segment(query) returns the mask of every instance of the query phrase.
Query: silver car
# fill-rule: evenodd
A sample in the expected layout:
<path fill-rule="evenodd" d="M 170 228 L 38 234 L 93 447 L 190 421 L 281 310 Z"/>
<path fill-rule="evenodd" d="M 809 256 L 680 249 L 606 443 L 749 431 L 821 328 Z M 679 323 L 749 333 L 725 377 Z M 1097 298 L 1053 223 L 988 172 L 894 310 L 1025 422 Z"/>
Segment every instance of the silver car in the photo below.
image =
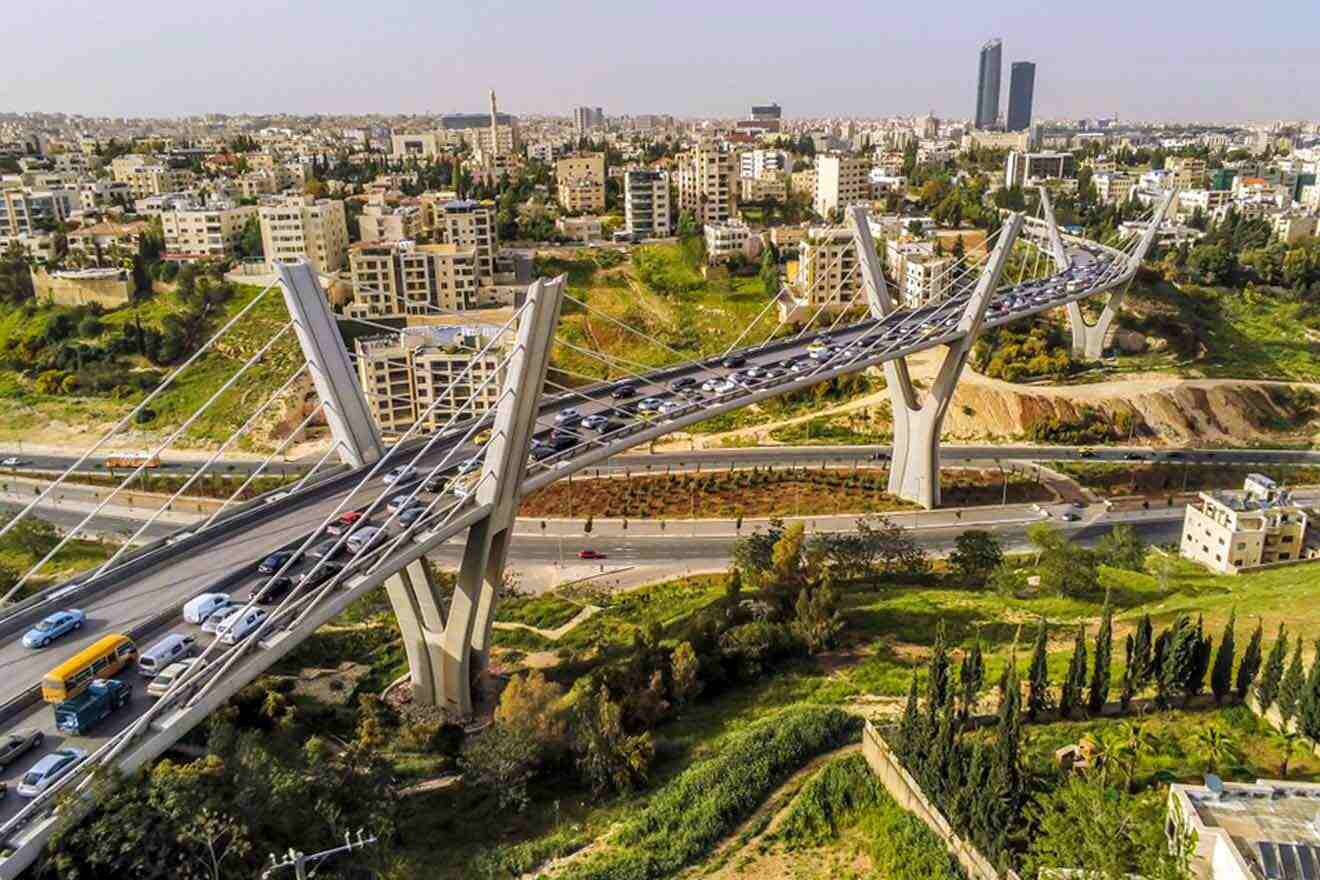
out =
<path fill-rule="evenodd" d="M 0 767 L 6 766 L 31 749 L 40 746 L 44 740 L 44 732 L 35 728 L 28 728 L 15 731 L 5 735 L 0 741 Z"/>

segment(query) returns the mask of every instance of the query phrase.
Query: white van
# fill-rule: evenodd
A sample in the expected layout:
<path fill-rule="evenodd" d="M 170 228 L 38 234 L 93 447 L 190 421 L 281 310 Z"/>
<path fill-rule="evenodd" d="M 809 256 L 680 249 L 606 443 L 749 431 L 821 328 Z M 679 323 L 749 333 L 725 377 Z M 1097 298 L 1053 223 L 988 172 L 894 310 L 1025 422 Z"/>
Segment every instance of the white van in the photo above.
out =
<path fill-rule="evenodd" d="M 190 635 L 176 633 L 167 636 L 140 653 L 138 661 L 138 671 L 145 677 L 150 678 L 175 661 L 191 656 L 196 646 L 196 639 Z"/>
<path fill-rule="evenodd" d="M 230 604 L 230 595 L 223 593 L 204 593 L 188 601 L 183 607 L 183 616 L 185 621 L 192 624 L 201 624 L 218 610 Z"/>
<path fill-rule="evenodd" d="M 262 609 L 253 608 L 246 611 L 240 609 L 229 616 L 220 626 L 216 634 L 218 639 L 228 644 L 235 644 L 255 629 L 267 617 L 267 612 Z"/>

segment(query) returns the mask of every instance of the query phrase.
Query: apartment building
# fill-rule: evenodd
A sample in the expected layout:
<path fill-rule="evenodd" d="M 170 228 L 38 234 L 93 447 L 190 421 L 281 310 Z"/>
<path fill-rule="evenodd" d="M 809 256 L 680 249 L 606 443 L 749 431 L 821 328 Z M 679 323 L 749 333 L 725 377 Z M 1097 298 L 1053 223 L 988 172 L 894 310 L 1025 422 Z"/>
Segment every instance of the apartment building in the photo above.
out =
<path fill-rule="evenodd" d="M 508 339 L 499 339 L 500 328 L 488 325 L 407 327 L 399 333 L 355 341 L 359 379 L 368 404 L 384 434 L 400 434 L 419 420 L 425 429 L 437 430 L 453 416 L 464 418 L 482 415 L 496 405 L 504 379 L 502 364 Z M 497 342 L 483 355 L 480 350 L 493 340 Z"/>
<path fill-rule="evenodd" d="M 745 254 L 752 233 L 746 223 L 740 219 L 732 219 L 724 223 L 704 225 L 707 261 L 711 264 L 727 261 L 728 259 Z"/>
<path fill-rule="evenodd" d="M 270 201 L 258 208 L 264 254 L 268 268 L 273 268 L 276 261 L 305 258 L 318 273 L 336 272 L 345 266 L 349 242 L 343 201 L 297 195 Z"/>
<path fill-rule="evenodd" d="M 353 299 L 343 310 L 347 316 L 365 318 L 396 318 L 410 316 L 425 316 L 469 310 L 477 307 L 477 260 L 475 248 L 446 243 L 421 245 L 406 240 L 359 242 L 349 249 L 349 262 Z"/>
<path fill-rule="evenodd" d="M 362 214 L 358 216 L 359 240 L 366 242 L 384 240 L 398 241 L 415 239 L 422 230 L 422 210 L 414 205 L 391 207 L 380 201 L 373 200 L 364 206 Z"/>
<path fill-rule="evenodd" d="M 112 180 L 128 184 L 132 197 L 137 199 L 186 189 L 195 180 L 195 175 L 188 169 L 172 169 L 165 165 L 147 159 L 139 155 L 126 155 L 112 159 L 111 166 Z"/>
<path fill-rule="evenodd" d="M 160 214 L 164 241 L 164 259 L 182 262 L 192 262 L 204 260 L 223 260 L 235 257 L 247 220 L 258 215 L 256 206 L 241 206 L 225 202 L 220 202 L 207 205 L 195 205 L 177 206 Z"/>
<path fill-rule="evenodd" d="M 1005 187 L 1025 187 L 1036 181 L 1052 179 L 1064 179 L 1073 177 L 1075 172 L 1075 158 L 1072 153 L 1047 151 L 1037 152 L 1024 152 L 1015 150 L 1009 152 L 1006 160 Z"/>
<path fill-rule="evenodd" d="M 818 310 L 836 312 L 845 308 L 861 288 L 861 274 L 857 269 L 857 257 L 851 229 L 843 227 L 813 226 L 808 229 L 799 246 L 800 250 L 796 276 L 793 280 L 793 293 L 795 297 L 795 319 L 807 319 Z"/>
<path fill-rule="evenodd" d="M 606 175 L 605 156 L 602 152 L 560 158 L 555 165 L 557 198 L 561 207 L 567 212 L 593 214 L 603 212 L 606 204 L 605 189 Z"/>
<path fill-rule="evenodd" d="M 1165 169 L 1171 173 L 1173 186 L 1181 190 L 1203 188 L 1208 185 L 1208 171 L 1206 162 L 1200 158 L 1175 156 L 1166 158 Z"/>
<path fill-rule="evenodd" d="M 916 308 L 942 299 L 948 290 L 951 282 L 954 257 L 932 253 L 911 255 L 905 262 L 901 288 L 904 304 L 909 307 Z"/>
<path fill-rule="evenodd" d="M 784 151 L 773 149 L 757 149 L 743 152 L 740 156 L 740 178 L 759 178 L 769 175 L 791 172 L 793 168 L 793 161 L 791 156 Z"/>
<path fill-rule="evenodd" d="M 391 157 L 398 159 L 408 158 L 427 159 L 435 158 L 439 154 L 442 143 L 441 137 L 434 131 L 414 132 L 395 132 L 391 131 Z"/>
<path fill-rule="evenodd" d="M 1125 203 L 1130 200 L 1137 183 L 1133 175 L 1114 171 L 1094 173 L 1091 179 L 1097 193 L 1098 200 L 1103 204 L 1112 205 Z"/>
<path fill-rule="evenodd" d="M 797 194 L 804 195 L 809 199 L 814 201 L 817 182 L 817 172 L 814 167 L 791 172 L 790 177 L 790 192 Z"/>
<path fill-rule="evenodd" d="M 496 153 L 507 156 L 515 154 L 520 148 L 519 130 L 514 116 L 495 112 L 493 121 L 491 113 L 457 113 L 444 115 L 440 118 L 440 130 L 437 134 L 443 143 L 454 146 L 465 145 L 474 150 L 489 153 Z"/>
<path fill-rule="evenodd" d="M 789 191 L 788 180 L 788 174 L 768 174 L 762 177 L 754 178 L 743 177 L 739 179 L 739 203 L 783 202 L 787 200 Z"/>
<path fill-rule="evenodd" d="M 1233 203 L 1232 191 L 1225 190 L 1190 189 L 1192 190 L 1180 190 L 1175 198 L 1174 209 L 1176 216 L 1180 222 L 1185 222 L 1198 212 L 1206 219 L 1213 218 Z"/>
<path fill-rule="evenodd" d="M 79 209 L 81 202 L 77 191 L 72 189 L 35 190 L 25 187 L 7 187 L 0 190 L 0 235 L 13 236 L 27 235 L 54 231 L 55 227 Z"/>
<path fill-rule="evenodd" d="M 672 233 L 669 175 L 665 172 L 648 170 L 628 170 L 624 176 L 625 221 L 627 233 L 634 238 L 640 239 L 669 237 Z"/>
<path fill-rule="evenodd" d="M 131 187 L 127 183 L 102 180 L 83 180 L 77 186 L 82 210 L 103 209 L 117 206 L 126 207 L 131 205 L 133 200 Z"/>
<path fill-rule="evenodd" d="M 815 191 L 813 205 L 815 212 L 823 217 L 829 218 L 835 211 L 856 203 L 867 201 L 870 195 L 870 163 L 866 158 L 835 155 L 828 155 L 817 158 Z"/>
<path fill-rule="evenodd" d="M 1273 233 L 1277 239 L 1286 244 L 1291 244 L 1302 238 L 1317 235 L 1317 219 L 1316 215 L 1288 211 L 1272 215 L 1269 219 Z"/>
<path fill-rule="evenodd" d="M 1303 548 L 1308 522 L 1307 511 L 1292 503 L 1290 495 L 1269 478 L 1259 474 L 1251 474 L 1245 479 L 1242 497 L 1219 493 L 1199 493 L 1197 501 L 1186 508 L 1180 551 L 1183 556 L 1219 572 L 1232 574 L 1253 567 L 1303 558 Z"/>
<path fill-rule="evenodd" d="M 130 261 L 138 254 L 142 239 L 149 229 L 146 220 L 126 223 L 106 222 L 83 226 L 69 233 L 67 238 L 70 262 L 83 267 L 119 267 Z"/>
<path fill-rule="evenodd" d="M 491 201 L 455 200 L 434 205 L 434 224 L 436 233 L 442 242 L 474 249 L 476 255 L 477 281 L 480 286 L 494 286 L 496 270 L 495 261 L 498 244 L 495 203 Z"/>
<path fill-rule="evenodd" d="M 733 215 L 736 199 L 734 155 L 721 145 L 708 140 L 677 157 L 678 171 L 679 212 L 691 214 L 699 224 L 727 222 Z"/>

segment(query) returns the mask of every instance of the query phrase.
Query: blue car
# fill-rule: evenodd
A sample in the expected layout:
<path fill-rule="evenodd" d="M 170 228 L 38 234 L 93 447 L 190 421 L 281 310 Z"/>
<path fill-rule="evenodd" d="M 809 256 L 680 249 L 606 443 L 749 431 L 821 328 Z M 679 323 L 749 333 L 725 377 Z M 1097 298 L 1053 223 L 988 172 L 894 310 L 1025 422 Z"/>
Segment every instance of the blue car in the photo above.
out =
<path fill-rule="evenodd" d="M 42 648 L 48 646 L 52 641 L 69 632 L 81 629 L 87 617 L 82 610 L 71 609 L 51 614 L 38 623 L 23 636 L 22 643 L 26 648 Z"/>

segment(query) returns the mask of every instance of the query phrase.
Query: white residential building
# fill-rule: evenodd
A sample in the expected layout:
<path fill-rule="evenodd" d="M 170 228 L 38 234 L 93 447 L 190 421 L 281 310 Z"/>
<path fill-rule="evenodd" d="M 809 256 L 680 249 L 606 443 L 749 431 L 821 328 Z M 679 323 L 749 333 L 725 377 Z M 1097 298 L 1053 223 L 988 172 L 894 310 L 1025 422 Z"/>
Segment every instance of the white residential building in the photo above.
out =
<path fill-rule="evenodd" d="M 724 223 L 706 224 L 704 230 L 708 262 L 712 264 L 722 262 L 745 253 L 751 233 L 746 223 L 739 219 L 734 219 Z"/>
<path fill-rule="evenodd" d="M 1287 780 L 1258 779 L 1253 783 L 1225 782 L 1214 776 L 1206 776 L 1206 785 L 1170 784 L 1165 833 L 1195 840 L 1190 874 L 1198 880 L 1302 880 L 1320 875 L 1320 784 Z"/>
<path fill-rule="evenodd" d="M 760 178 L 770 174 L 777 174 L 793 171 L 793 161 L 791 156 L 784 151 L 773 149 L 756 149 L 743 152 L 740 157 L 740 177 L 745 178 Z"/>
<path fill-rule="evenodd" d="M 869 171 L 871 166 L 866 158 L 836 155 L 827 155 L 817 158 L 815 191 L 813 207 L 818 215 L 828 218 L 837 209 L 842 209 L 849 205 L 867 201 L 870 195 Z"/>
<path fill-rule="evenodd" d="M 710 141 L 706 141 L 678 157 L 679 210 L 683 213 L 690 213 L 700 224 L 725 222 L 733 216 L 736 194 L 734 156 L 723 146 Z"/>
<path fill-rule="evenodd" d="M 257 216 L 257 207 L 218 202 L 210 205 L 197 205 L 177 206 L 173 210 L 163 211 L 160 216 L 164 240 L 164 259 L 182 262 L 191 262 L 203 260 L 224 260 L 234 257 L 248 219 Z"/>
<path fill-rule="evenodd" d="M 1005 171 L 1005 186 L 1010 187 L 1024 187 L 1041 180 L 1070 178 L 1074 176 L 1075 158 L 1072 153 L 1062 152 L 1028 152 L 1010 151 L 1007 156 Z"/>
<path fill-rule="evenodd" d="M 268 268 L 273 268 L 275 261 L 305 258 L 318 273 L 332 273 L 344 267 L 349 244 L 344 204 L 341 200 L 321 199 L 301 195 L 287 197 L 261 205 L 258 210 L 262 235 L 263 250 Z"/>
<path fill-rule="evenodd" d="M 669 237 L 672 233 L 669 176 L 664 171 L 641 170 L 628 170 L 624 176 L 625 219 L 627 233 L 637 239 Z"/>
<path fill-rule="evenodd" d="M 1251 473 L 1246 479 L 1241 497 L 1224 493 L 1199 493 L 1197 501 L 1186 508 L 1180 548 L 1183 556 L 1222 573 L 1235 573 L 1253 567 L 1303 558 L 1308 516 L 1305 509 L 1293 504 L 1289 493 L 1266 476 Z"/>

